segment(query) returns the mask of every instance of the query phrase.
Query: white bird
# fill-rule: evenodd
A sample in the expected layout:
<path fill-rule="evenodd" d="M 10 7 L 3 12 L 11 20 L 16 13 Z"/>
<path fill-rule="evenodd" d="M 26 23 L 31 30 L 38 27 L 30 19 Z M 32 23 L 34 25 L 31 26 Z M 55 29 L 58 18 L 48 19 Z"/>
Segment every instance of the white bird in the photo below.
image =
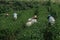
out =
<path fill-rule="evenodd" d="M 32 19 L 31 22 L 36 23 L 37 23 L 37 19 Z"/>
<path fill-rule="evenodd" d="M 30 26 L 34 23 L 31 22 L 28 22 L 27 21 L 26 26 Z"/>
<path fill-rule="evenodd" d="M 15 21 L 17 18 L 17 13 L 15 13 L 13 14 Z"/>
<path fill-rule="evenodd" d="M 28 23 L 27 21 L 26 26 L 30 26 L 35 23 L 37 23 L 37 19 L 36 18 L 38 17 L 35 16 L 33 17 L 28 19 Z"/>
<path fill-rule="evenodd" d="M 48 20 L 51 25 L 54 25 L 55 23 L 55 21 L 54 17 L 49 15 Z"/>

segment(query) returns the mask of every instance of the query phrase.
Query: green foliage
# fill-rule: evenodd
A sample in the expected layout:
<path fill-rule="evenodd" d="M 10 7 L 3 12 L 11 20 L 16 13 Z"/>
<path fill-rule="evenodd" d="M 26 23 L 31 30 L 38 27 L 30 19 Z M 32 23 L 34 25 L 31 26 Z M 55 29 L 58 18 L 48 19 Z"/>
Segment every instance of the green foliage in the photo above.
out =
<path fill-rule="evenodd" d="M 4 5 L 6 4 L 0 6 L 0 11 L 1 11 L 3 12 L 0 12 L 1 14 L 4 13 L 8 13 L 11 14 L 7 17 L 6 18 L 4 14 L 2 15 L 4 16 L 0 16 L 0 40 L 45 40 L 45 39 L 44 35 L 48 35 L 46 34 L 47 33 L 49 32 L 52 33 L 52 36 L 50 35 L 51 36 L 53 40 L 59 40 L 60 39 L 59 35 L 60 37 L 60 32 L 59 34 L 60 30 L 59 32 L 60 28 L 59 25 L 60 27 L 60 16 L 59 18 L 60 14 L 60 9 L 59 11 L 60 7 L 55 4 L 53 4 L 51 5 L 52 9 L 51 14 L 58 17 L 56 19 L 56 24 L 50 27 L 48 27 L 48 23 L 47 16 L 49 14 L 47 8 L 46 7 L 48 6 L 42 5 L 41 5 L 37 2 L 14 2 L 13 4 L 9 4 L 9 7 L 8 5 L 7 7 L 8 4 Z M 26 21 L 27 23 L 28 18 L 31 18 L 36 12 L 38 16 L 38 23 L 36 23 L 29 27 L 25 26 Z M 18 18 L 15 22 L 13 19 L 13 15 L 14 11 L 16 11 L 18 15 Z M 57 15 L 54 15 L 54 11 L 56 14 Z M 46 33 L 45 32 L 46 30 L 47 32 Z M 52 12 L 53 12 L 53 13 L 52 14 Z M 49 37 L 50 36 L 48 36 L 48 37 Z"/>
<path fill-rule="evenodd" d="M 13 1 L 13 3 L 6 2 L 2 1 L 0 4 L 1 4 L 0 9 L 0 13 L 5 13 L 10 11 L 11 10 L 18 11 L 23 10 L 27 10 L 33 8 L 35 8 L 39 6 L 39 3 L 37 2 L 30 2 L 18 1 L 20 2 L 16 1 Z"/>

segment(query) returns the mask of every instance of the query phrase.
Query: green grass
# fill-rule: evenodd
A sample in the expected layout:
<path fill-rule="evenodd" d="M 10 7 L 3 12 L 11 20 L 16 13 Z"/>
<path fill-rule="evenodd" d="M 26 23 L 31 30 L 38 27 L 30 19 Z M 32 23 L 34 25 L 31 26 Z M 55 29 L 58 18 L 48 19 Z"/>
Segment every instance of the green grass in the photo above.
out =
<path fill-rule="evenodd" d="M 30 27 L 28 27 L 24 28 L 23 25 L 27 22 L 28 18 L 32 17 L 34 14 L 35 8 L 29 9 L 30 10 L 25 10 L 17 11 L 18 15 L 18 19 L 15 21 L 13 21 L 13 11 L 10 11 L 9 14 L 10 14 L 8 18 L 7 19 L 4 15 L 0 17 L 0 30 L 4 30 L 5 29 L 6 30 L 7 28 L 10 33 L 15 33 L 15 31 L 18 31 L 15 38 L 19 40 L 40 40 L 44 40 L 43 36 L 45 29 L 46 31 L 47 23 L 47 17 L 49 13 L 48 12 L 46 8 L 46 6 L 43 6 L 41 5 L 38 10 L 39 11 L 38 16 L 38 23 L 34 24 Z M 60 14 L 60 9 L 59 11 L 60 8 L 60 7 L 59 7 L 55 5 L 52 6 L 55 11 L 57 11 L 58 16 L 57 17 L 56 21 L 57 25 L 53 27 L 56 27 L 56 29 L 52 28 L 51 31 L 52 29 L 52 33 L 56 35 L 56 37 L 55 39 L 53 35 L 53 37 L 54 39 L 52 40 L 60 40 L 59 36 L 60 36 L 59 34 L 56 34 L 56 32 L 58 32 L 60 29 L 59 25 L 60 27 L 60 16 L 59 18 Z M 32 35 L 32 39 L 31 38 Z M 53 29 L 54 29 L 54 30 L 53 31 Z M 55 31 L 55 30 L 56 30 L 57 31 Z"/>

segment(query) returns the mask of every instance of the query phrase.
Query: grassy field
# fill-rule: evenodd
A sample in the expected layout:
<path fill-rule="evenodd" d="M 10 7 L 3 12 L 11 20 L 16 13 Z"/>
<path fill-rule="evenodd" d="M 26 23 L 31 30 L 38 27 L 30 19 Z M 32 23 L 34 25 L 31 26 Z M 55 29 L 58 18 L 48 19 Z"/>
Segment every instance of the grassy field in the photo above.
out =
<path fill-rule="evenodd" d="M 13 10 L 9 11 L 9 13 L 10 15 L 7 18 L 2 14 L 2 16 L 0 16 L 0 37 L 1 39 L 0 40 L 2 40 L 3 39 L 3 40 L 46 40 L 44 39 L 44 36 L 43 36 L 46 29 L 48 27 L 48 20 L 47 20 L 47 16 L 48 16 L 49 12 L 48 13 L 47 6 L 41 5 L 39 6 L 39 8 L 38 8 L 38 13 L 37 14 L 38 14 L 38 23 L 34 24 L 32 26 L 29 27 L 24 27 L 25 23 L 27 22 L 28 18 L 32 17 L 34 15 L 36 8 L 32 8 L 27 10 L 20 10 L 20 11 L 16 11 L 18 13 L 18 19 L 16 21 L 13 20 L 13 13 L 15 12 Z M 57 4 L 52 4 L 52 8 L 56 13 L 57 14 L 57 18 L 56 18 L 56 24 L 53 26 L 48 28 L 47 31 L 51 31 L 52 34 L 54 35 L 52 37 L 53 40 L 60 40 L 60 35 L 59 32 L 60 32 L 60 17 L 59 16 L 60 16 L 60 7 Z M 2 36 L 5 36 L 2 38 Z M 4 39 L 3 38 L 4 38 Z"/>
<path fill-rule="evenodd" d="M 39 2 L 46 1 L 50 1 L 48 0 L 0 0 L 1 1 L 35 1 Z M 55 2 L 59 3 L 60 1 L 60 0 L 51 0 L 51 2 Z"/>

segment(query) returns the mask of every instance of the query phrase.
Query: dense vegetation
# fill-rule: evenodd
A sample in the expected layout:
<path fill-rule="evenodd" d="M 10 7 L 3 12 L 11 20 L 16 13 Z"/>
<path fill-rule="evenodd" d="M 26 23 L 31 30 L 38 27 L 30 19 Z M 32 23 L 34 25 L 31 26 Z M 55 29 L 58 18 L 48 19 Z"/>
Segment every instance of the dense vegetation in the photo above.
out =
<path fill-rule="evenodd" d="M 37 2 L 23 2 L 25 1 L 21 2 L 23 1 L 19 2 L 15 1 L 16 2 L 0 2 L 0 40 L 60 40 L 60 16 L 59 18 L 60 14 L 60 9 L 59 11 L 60 7 L 59 4 L 51 3 L 51 5 L 48 4 L 50 3 L 48 2 L 41 3 Z M 25 24 L 26 23 L 28 18 L 32 17 L 36 12 L 38 16 L 38 23 L 34 24 L 30 27 L 26 27 Z M 49 27 L 48 22 L 47 18 L 48 14 L 52 14 L 52 16 L 54 16 L 56 20 L 56 24 L 52 26 L 50 26 Z M 18 13 L 18 18 L 15 22 L 13 19 L 13 14 L 14 12 Z M 7 17 L 6 18 L 4 14 L 6 14 L 6 13 L 11 14 Z M 48 6 L 49 7 L 50 6 L 50 12 L 49 10 Z"/>

